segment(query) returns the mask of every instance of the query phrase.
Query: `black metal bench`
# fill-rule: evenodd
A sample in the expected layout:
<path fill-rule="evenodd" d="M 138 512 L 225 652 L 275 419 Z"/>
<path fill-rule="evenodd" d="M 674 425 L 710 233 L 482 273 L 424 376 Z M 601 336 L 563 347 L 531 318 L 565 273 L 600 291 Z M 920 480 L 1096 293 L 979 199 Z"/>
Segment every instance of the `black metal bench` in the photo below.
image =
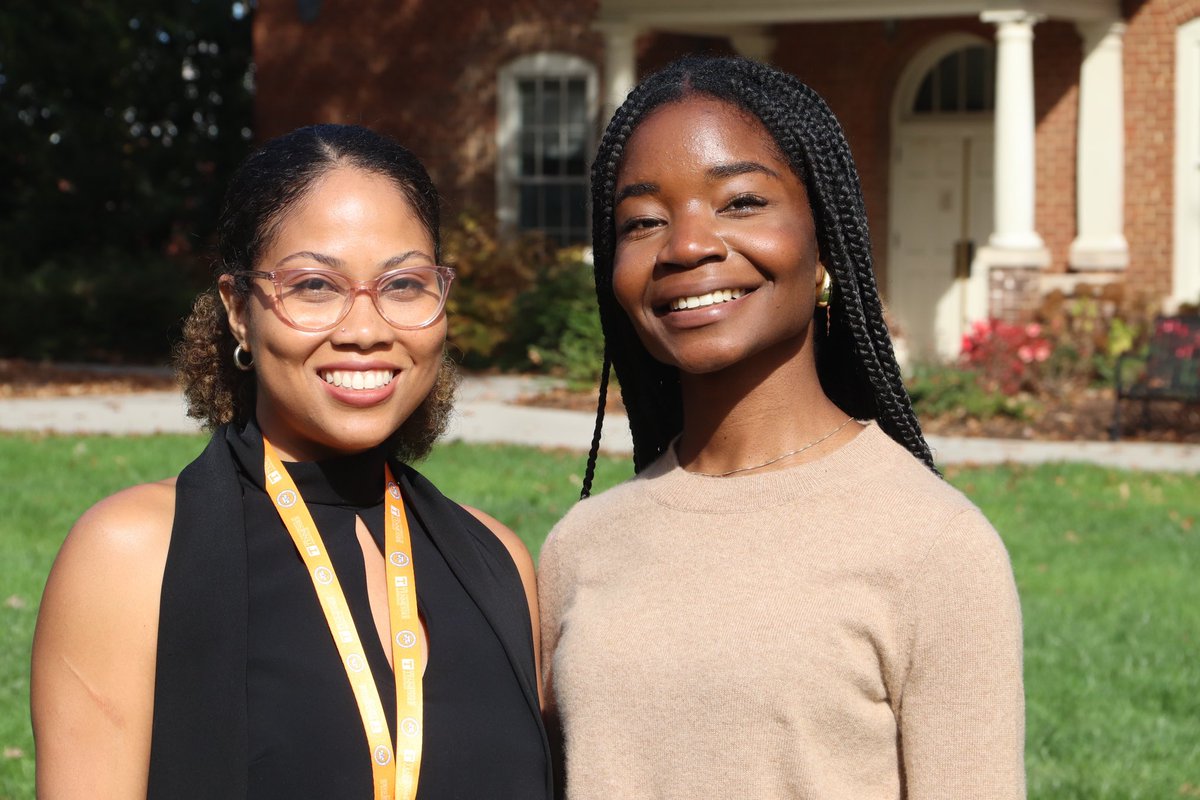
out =
<path fill-rule="evenodd" d="M 1147 353 L 1143 356 L 1122 355 L 1117 361 L 1115 373 L 1116 394 L 1111 439 L 1115 442 L 1121 435 L 1121 406 L 1123 400 L 1140 400 L 1143 405 L 1143 425 L 1149 425 L 1149 406 L 1152 401 L 1176 401 L 1188 403 L 1200 403 L 1200 315 L 1162 316 L 1155 319 Z"/>

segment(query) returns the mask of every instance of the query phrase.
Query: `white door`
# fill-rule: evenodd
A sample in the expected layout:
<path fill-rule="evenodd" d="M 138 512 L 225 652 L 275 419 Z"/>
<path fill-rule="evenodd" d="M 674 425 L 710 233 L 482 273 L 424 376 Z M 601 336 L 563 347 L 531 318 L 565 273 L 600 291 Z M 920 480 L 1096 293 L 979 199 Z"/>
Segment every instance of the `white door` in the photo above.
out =
<path fill-rule="evenodd" d="M 991 126 L 913 125 L 898 129 L 892 163 L 887 301 L 911 359 L 956 358 L 970 320 L 980 317 L 980 306 L 986 297 L 986 276 L 963 270 L 969 263 L 969 253 L 958 252 L 960 248 L 983 246 L 991 233 L 993 216 L 992 164 L 993 154 Z M 968 258 L 967 265 L 959 264 L 961 258 Z"/>

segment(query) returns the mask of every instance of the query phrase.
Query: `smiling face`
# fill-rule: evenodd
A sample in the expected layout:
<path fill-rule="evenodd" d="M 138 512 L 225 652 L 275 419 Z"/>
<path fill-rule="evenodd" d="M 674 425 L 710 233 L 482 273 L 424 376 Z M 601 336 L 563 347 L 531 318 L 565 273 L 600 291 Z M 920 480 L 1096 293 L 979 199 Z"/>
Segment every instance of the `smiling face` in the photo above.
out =
<path fill-rule="evenodd" d="M 772 349 L 811 350 L 810 329 L 820 271 L 814 225 L 804 186 L 784 161 L 767 130 L 756 120 L 729 103 L 696 94 L 656 109 L 642 121 L 629 140 L 616 178 L 613 292 L 651 356 L 688 374 L 710 374 Z"/>
<path fill-rule="evenodd" d="M 234 336 L 253 357 L 257 387 L 256 418 L 265 435 L 285 459 L 310 460 L 371 449 L 388 439 L 430 392 L 439 370 L 447 326 L 444 314 L 426 328 L 401 331 L 383 320 L 367 294 L 357 295 L 347 316 L 329 332 L 303 332 L 288 325 L 276 311 L 273 285 L 267 279 L 253 279 L 249 296 L 238 296 L 227 275 L 219 285 Z M 415 215 L 403 192 L 388 178 L 353 168 L 335 168 L 319 179 L 308 194 L 286 212 L 254 269 L 317 268 L 336 270 L 357 281 L 366 281 L 394 268 L 435 265 L 433 237 Z"/>

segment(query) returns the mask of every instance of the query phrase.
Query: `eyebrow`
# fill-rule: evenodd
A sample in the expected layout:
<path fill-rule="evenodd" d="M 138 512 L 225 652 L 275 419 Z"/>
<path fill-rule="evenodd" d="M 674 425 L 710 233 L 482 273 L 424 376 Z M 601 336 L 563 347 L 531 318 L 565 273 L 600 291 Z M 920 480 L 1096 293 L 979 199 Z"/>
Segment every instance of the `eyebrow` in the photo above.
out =
<path fill-rule="evenodd" d="M 761 163 L 753 161 L 741 161 L 713 166 L 705 172 L 710 181 L 722 180 L 746 174 L 759 173 L 775 178 L 781 177 L 778 172 Z M 617 191 L 614 200 L 614 208 L 627 198 L 643 196 L 659 192 L 659 187 L 656 183 L 644 182 L 626 185 Z"/>
<path fill-rule="evenodd" d="M 761 173 L 776 178 L 780 177 L 778 172 L 761 163 L 752 161 L 742 161 L 726 164 L 720 164 L 709 169 L 707 173 L 710 178 L 715 180 L 724 179 L 750 173 Z"/>
<path fill-rule="evenodd" d="M 330 269 L 341 269 L 345 267 L 345 263 L 341 259 L 325 254 L 312 251 L 299 251 L 285 257 L 276 263 L 276 267 L 280 267 L 293 260 L 303 258 L 315 261 Z M 409 259 L 415 256 L 426 256 L 421 250 L 411 250 L 388 258 L 381 266 L 385 271 L 399 266 Z"/>
<path fill-rule="evenodd" d="M 657 184 L 646 182 L 640 183 L 630 184 L 623 187 L 616 193 L 614 200 L 614 208 L 624 200 L 631 197 L 636 197 L 656 193 L 659 189 Z"/>
<path fill-rule="evenodd" d="M 432 261 L 432 258 L 419 250 L 410 250 L 390 258 L 380 266 L 386 270 L 401 266 L 408 259 L 418 256 L 422 256 Z"/>

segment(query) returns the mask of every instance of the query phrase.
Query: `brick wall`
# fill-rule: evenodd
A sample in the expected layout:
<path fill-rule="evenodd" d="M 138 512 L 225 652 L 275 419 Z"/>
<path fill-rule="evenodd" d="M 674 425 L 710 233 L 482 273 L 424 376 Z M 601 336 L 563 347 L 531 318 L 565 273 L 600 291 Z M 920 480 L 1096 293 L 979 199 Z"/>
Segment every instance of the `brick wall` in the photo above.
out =
<path fill-rule="evenodd" d="M 446 199 L 449 214 L 464 208 L 493 209 L 497 75 L 501 66 L 522 55 L 546 50 L 573 53 L 594 62 L 603 75 L 603 41 L 592 28 L 598 0 L 514 0 L 504 3 L 455 0 L 390 4 L 324 0 L 315 22 L 300 22 L 294 0 L 260 0 L 255 19 L 255 48 L 258 73 L 257 132 L 261 139 L 317 121 L 359 122 L 394 135 L 423 157 Z M 937 36 L 963 30 L 992 40 L 994 28 L 971 18 L 776 26 L 775 63 L 810 84 L 827 99 L 845 128 L 861 176 L 881 284 L 886 286 L 886 269 L 892 102 L 899 78 L 910 59 Z M 1162 295 L 1170 290 L 1173 223 L 1174 39 L 1177 26 L 1200 15 L 1200 0 L 1123 0 L 1122 10 L 1129 24 L 1124 43 L 1126 126 L 1126 233 L 1130 246 L 1129 280 Z M 1073 23 L 1048 19 L 1035 27 L 1037 198 L 1034 222 L 1052 253 L 1052 271 L 1066 271 L 1068 248 L 1075 235 L 1075 157 L 1081 43 Z M 639 40 L 638 65 L 642 74 L 690 51 L 730 52 L 724 40 L 650 33 Z"/>
<path fill-rule="evenodd" d="M 500 67 L 520 56 L 545 50 L 584 56 L 603 71 L 602 38 L 591 29 L 596 0 L 509 0 L 503 3 L 483 3 L 472 0 L 441 0 L 434 2 L 366 3 L 355 0 L 323 0 L 314 22 L 300 22 L 295 0 L 259 0 L 253 31 L 257 74 L 256 133 L 261 140 L 315 122 L 361 123 L 394 136 L 422 158 L 443 195 L 447 217 L 466 207 L 492 211 L 495 201 L 497 78 Z"/>
<path fill-rule="evenodd" d="M 1130 248 L 1130 266 L 1127 273 L 1130 284 L 1156 294 L 1167 294 L 1170 290 L 1173 250 L 1174 138 L 1175 110 L 1175 34 L 1178 26 L 1200 15 L 1200 0 L 1126 0 L 1123 7 L 1129 26 L 1124 40 L 1126 137 L 1126 233 Z"/>
<path fill-rule="evenodd" d="M 1048 272 L 1067 272 L 1068 250 L 1077 233 L 1076 204 L 1076 155 L 1079 98 L 1078 87 L 1082 58 L 1081 40 L 1074 24 L 1048 19 L 1034 27 L 1034 37 L 1036 198 L 1035 227 L 1050 252 L 1051 262 Z"/>
<path fill-rule="evenodd" d="M 936 39 L 953 32 L 966 32 L 990 38 L 991 29 L 972 17 L 920 20 L 902 20 L 890 25 L 880 21 L 789 26 L 781 30 L 776 53 L 777 64 L 800 77 L 825 97 L 844 128 L 859 171 L 871 229 L 877 277 L 881 287 L 887 287 L 887 264 L 893 99 L 901 76 L 913 57 Z"/>

